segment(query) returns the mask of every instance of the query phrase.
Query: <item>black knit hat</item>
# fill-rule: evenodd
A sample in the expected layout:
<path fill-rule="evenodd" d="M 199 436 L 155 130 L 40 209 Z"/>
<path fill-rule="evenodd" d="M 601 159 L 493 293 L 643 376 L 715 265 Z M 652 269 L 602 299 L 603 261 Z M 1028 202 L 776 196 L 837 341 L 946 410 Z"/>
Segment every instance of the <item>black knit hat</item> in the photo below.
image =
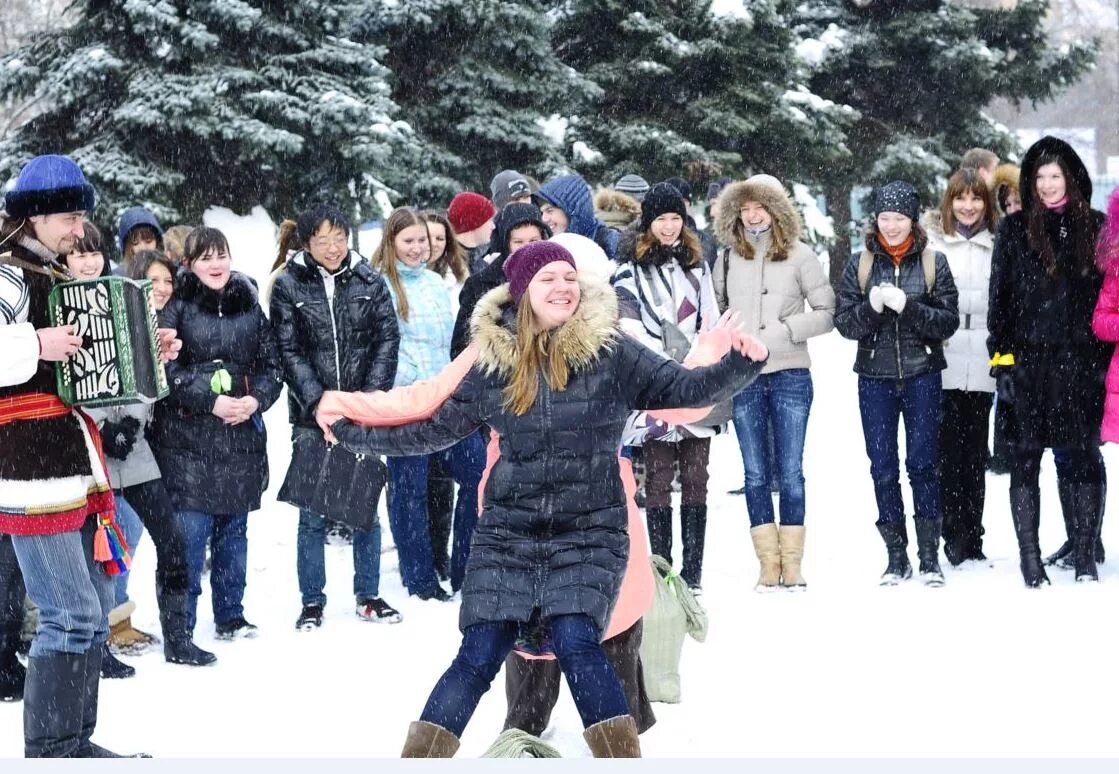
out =
<path fill-rule="evenodd" d="M 665 181 L 653 186 L 645 196 L 642 202 L 642 210 L 641 225 L 642 231 L 647 231 L 658 216 L 668 213 L 674 213 L 680 215 L 686 222 L 687 216 L 687 210 L 683 195 L 673 186 Z"/>
<path fill-rule="evenodd" d="M 875 198 L 875 217 L 884 212 L 894 212 L 904 215 L 916 223 L 920 216 L 920 202 L 918 193 L 912 185 L 903 181 L 894 181 L 883 186 L 876 191 Z"/>

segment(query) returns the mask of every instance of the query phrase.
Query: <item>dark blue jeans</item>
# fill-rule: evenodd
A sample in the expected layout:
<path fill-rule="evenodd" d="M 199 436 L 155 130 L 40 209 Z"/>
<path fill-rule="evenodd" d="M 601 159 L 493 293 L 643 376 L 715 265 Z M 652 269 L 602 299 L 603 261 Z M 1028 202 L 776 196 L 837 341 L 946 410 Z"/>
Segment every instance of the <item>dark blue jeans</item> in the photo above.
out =
<path fill-rule="evenodd" d="M 399 567 L 402 580 L 410 594 L 419 594 L 434 590 L 439 581 L 434 568 L 434 560 L 427 515 L 427 484 L 429 459 L 438 457 L 459 486 L 454 516 L 450 577 L 452 589 L 459 590 L 463 582 L 471 537 L 477 521 L 478 488 L 485 464 L 486 450 L 480 433 L 473 433 L 451 447 L 433 455 L 390 457 L 386 459 L 391 482 L 388 507 L 390 527 L 398 553 Z"/>
<path fill-rule="evenodd" d="M 903 521 L 905 517 L 900 481 L 898 439 L 899 418 L 904 421 L 907 454 L 905 463 L 913 495 L 916 519 L 936 519 L 941 517 L 941 504 L 937 470 L 939 423 L 941 404 L 941 376 L 938 372 L 905 379 L 877 379 L 860 376 L 858 382 L 859 403 L 867 454 L 870 461 L 880 523 Z"/>
<path fill-rule="evenodd" d="M 441 726 L 460 737 L 474 711 L 513 647 L 519 626 L 514 622 L 493 622 L 466 627 L 459 651 L 450 667 L 437 682 L 421 715 L 422 720 Z M 600 645 L 600 632 L 590 617 L 580 614 L 550 618 L 552 642 L 556 657 L 585 727 L 618 716 L 630 714 L 620 681 Z"/>
<path fill-rule="evenodd" d="M 733 399 L 733 421 L 742 457 L 745 476 L 745 499 L 751 527 L 774 522 L 770 471 L 773 467 L 770 452 L 769 438 L 772 433 L 780 497 L 780 521 L 783 526 L 803 526 L 805 518 L 805 486 L 802 464 L 808 418 L 813 398 L 813 383 L 808 369 L 791 369 L 761 375 Z"/>
<path fill-rule="evenodd" d="M 188 625 L 193 632 L 197 618 L 197 601 L 201 593 L 201 583 L 207 540 L 210 540 L 212 556 L 210 580 L 214 621 L 217 626 L 243 617 L 243 597 L 246 584 L 247 562 L 247 513 L 229 514 L 213 514 L 191 511 L 182 511 L 177 514 L 186 541 L 189 582 L 188 607 Z"/>
<path fill-rule="evenodd" d="M 301 508 L 299 518 L 297 536 L 297 574 L 303 605 L 326 606 L 326 597 L 324 591 L 326 580 L 324 543 L 328 521 L 322 516 Z M 353 592 L 357 601 L 379 597 L 381 537 L 381 525 L 375 520 L 370 530 L 353 529 L 353 557 L 354 567 Z"/>

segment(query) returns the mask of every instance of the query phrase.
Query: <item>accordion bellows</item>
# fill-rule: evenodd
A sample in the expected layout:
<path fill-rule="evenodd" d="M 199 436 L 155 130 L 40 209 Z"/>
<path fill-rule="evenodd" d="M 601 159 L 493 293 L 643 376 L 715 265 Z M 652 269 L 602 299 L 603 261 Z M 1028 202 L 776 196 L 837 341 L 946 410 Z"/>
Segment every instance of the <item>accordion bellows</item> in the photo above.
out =
<path fill-rule="evenodd" d="M 68 404 L 92 407 L 155 402 L 169 393 L 166 375 L 159 354 L 156 313 L 151 294 L 151 283 L 117 276 L 108 276 L 64 283 L 52 288 L 49 298 L 49 310 L 54 325 L 75 325 L 75 334 L 83 338 L 83 346 L 70 360 L 57 364 L 56 374 L 59 397 Z"/>

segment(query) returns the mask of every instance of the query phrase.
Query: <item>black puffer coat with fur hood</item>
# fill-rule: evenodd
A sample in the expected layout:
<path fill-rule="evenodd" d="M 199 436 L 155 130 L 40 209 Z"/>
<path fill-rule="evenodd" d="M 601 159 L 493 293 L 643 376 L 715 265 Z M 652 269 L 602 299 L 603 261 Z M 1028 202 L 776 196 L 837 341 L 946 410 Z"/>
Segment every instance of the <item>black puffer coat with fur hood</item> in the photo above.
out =
<path fill-rule="evenodd" d="M 511 621 L 524 623 L 566 614 L 587 614 L 604 630 L 618 591 L 628 556 L 627 509 L 616 461 L 621 433 L 628 414 L 634 410 L 708 405 L 736 394 L 756 376 L 762 366 L 733 351 L 712 367 L 688 370 L 618 333 L 617 304 L 614 292 L 603 283 L 581 278 L 582 299 L 573 316 L 553 334 L 552 345 L 561 349 L 571 372 L 566 390 L 554 391 L 542 377 L 534 406 L 521 417 L 503 410 L 504 391 L 517 362 L 515 315 L 507 285 L 494 289 L 480 301 L 473 319 L 473 340 L 480 348 L 478 361 L 454 393 L 430 420 L 400 427 L 361 428 L 342 420 L 332 428 L 342 444 L 356 452 L 401 455 L 427 454 L 447 447 L 487 423 L 500 435 L 501 456 L 488 478 L 462 591 L 461 628 L 485 622 Z"/>

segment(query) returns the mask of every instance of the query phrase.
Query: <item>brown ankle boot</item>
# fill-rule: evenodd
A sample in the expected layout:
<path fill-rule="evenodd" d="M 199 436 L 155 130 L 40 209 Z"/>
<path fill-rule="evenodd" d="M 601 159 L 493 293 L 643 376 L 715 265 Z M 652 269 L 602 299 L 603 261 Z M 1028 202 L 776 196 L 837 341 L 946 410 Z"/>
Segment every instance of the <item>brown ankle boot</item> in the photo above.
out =
<path fill-rule="evenodd" d="M 751 528 L 750 532 L 760 567 L 759 577 L 755 590 L 760 591 L 774 591 L 779 586 L 781 575 L 781 562 L 779 532 L 776 523 L 768 523 Z"/>
<path fill-rule="evenodd" d="M 637 728 L 634 718 L 629 715 L 622 715 L 595 724 L 584 730 L 584 737 L 594 758 L 640 758 L 641 754 Z"/>
<path fill-rule="evenodd" d="M 807 584 L 801 573 L 801 567 L 805 538 L 805 526 L 779 526 L 781 572 L 781 585 L 786 588 L 800 590 L 806 588 Z"/>
<path fill-rule="evenodd" d="M 420 720 L 411 723 L 406 741 L 400 757 L 405 758 L 452 758 L 458 749 L 461 742 L 456 736 L 441 726 L 425 721 Z"/>

